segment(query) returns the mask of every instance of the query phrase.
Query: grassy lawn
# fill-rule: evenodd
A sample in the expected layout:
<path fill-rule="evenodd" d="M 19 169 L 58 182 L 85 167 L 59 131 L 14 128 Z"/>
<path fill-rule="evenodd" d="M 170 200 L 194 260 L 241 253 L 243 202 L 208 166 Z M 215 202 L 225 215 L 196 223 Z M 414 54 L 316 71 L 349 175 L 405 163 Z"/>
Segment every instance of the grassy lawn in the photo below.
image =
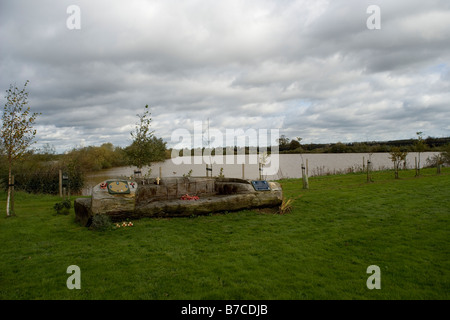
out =
<path fill-rule="evenodd" d="M 303 190 L 301 179 L 281 180 L 285 196 L 294 199 L 291 213 L 281 215 L 260 211 L 245 211 L 192 218 L 146 219 L 134 221 L 135 226 L 102 232 L 90 230 L 75 223 L 73 210 L 69 216 L 55 215 L 53 205 L 61 199 L 53 196 L 16 193 L 16 217 L 5 218 L 5 192 L 0 194 L 0 299 L 290 299 L 450 299 L 450 168 L 445 168 L 440 176 L 435 175 L 435 169 L 424 169 L 420 178 L 414 178 L 414 171 L 400 171 L 400 180 L 395 180 L 393 171 L 373 173 L 374 183 L 366 183 L 364 173 L 310 178 L 310 190 Z M 81 290 L 69 290 L 66 286 L 67 275 L 66 270 L 69 265 L 78 265 L 81 270 Z M 370 275 L 365 272 L 369 265 L 378 265 L 381 271 L 381 290 L 369 290 L 365 283 Z"/>

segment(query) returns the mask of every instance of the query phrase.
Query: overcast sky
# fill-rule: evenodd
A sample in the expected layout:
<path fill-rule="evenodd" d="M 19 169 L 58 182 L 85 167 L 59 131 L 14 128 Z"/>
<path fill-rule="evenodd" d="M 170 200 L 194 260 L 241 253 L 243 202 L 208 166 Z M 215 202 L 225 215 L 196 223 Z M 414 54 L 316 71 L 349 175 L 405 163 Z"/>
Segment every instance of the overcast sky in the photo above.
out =
<path fill-rule="evenodd" d="M 42 113 L 37 122 L 37 148 L 49 143 L 61 152 L 77 147 L 110 142 L 120 147 L 131 144 L 130 133 L 147 103 L 151 108 L 154 132 L 172 146 L 178 141 L 171 141 L 172 132 L 177 129 L 194 130 L 194 121 L 210 122 L 210 127 L 225 133 L 225 129 L 277 129 L 289 138 L 302 137 L 304 143 L 347 142 L 414 138 L 419 130 L 426 136 L 442 137 L 450 135 L 450 0 L 340 0 L 336 1 L 242 0 L 212 1 L 201 0 L 55 1 L 34 1 L 0 0 L 0 82 L 2 107 L 9 84 L 16 84 L 20 89 L 28 79 L 29 102 L 33 111 Z M 368 29 L 367 20 L 374 22 L 372 12 L 366 12 L 370 4 L 380 7 L 381 29 Z M 76 14 L 66 12 L 70 4 L 80 8 L 80 29 L 69 29 L 75 25 Z"/>

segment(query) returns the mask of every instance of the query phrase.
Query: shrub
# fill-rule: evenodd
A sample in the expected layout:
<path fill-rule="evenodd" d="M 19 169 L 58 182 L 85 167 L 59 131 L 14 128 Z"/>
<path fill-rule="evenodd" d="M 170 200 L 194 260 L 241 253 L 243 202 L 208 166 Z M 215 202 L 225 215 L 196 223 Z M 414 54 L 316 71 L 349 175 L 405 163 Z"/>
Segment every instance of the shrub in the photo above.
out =
<path fill-rule="evenodd" d="M 407 151 L 403 151 L 398 147 L 392 147 L 390 153 L 390 158 L 392 162 L 393 160 L 394 166 L 395 178 L 398 179 L 399 179 L 399 173 L 400 163 L 405 161 L 408 153 Z"/>
<path fill-rule="evenodd" d="M 111 229 L 113 225 L 111 219 L 108 215 L 101 214 L 97 214 L 92 217 L 92 221 L 90 225 L 90 230 L 105 231 Z"/>
<path fill-rule="evenodd" d="M 191 177 L 193 169 L 192 171 L 192 169 L 190 170 L 189 171 L 187 174 L 183 174 L 183 177 Z"/>
<path fill-rule="evenodd" d="M 292 208 L 292 206 L 291 204 L 293 200 L 291 199 L 287 199 L 287 201 L 284 197 L 281 206 L 280 204 L 279 210 L 279 214 L 283 214 L 291 212 Z"/>
<path fill-rule="evenodd" d="M 77 193 L 82 190 L 84 183 L 84 176 L 81 170 L 79 170 L 79 166 L 70 163 L 68 164 L 60 163 L 56 161 L 48 162 L 39 161 L 39 155 L 28 154 L 22 160 L 14 165 L 13 172 L 15 180 L 15 189 L 30 193 L 57 194 L 59 193 L 59 170 L 67 174 L 69 179 L 66 188 L 69 188 L 71 193 Z M 4 170 L 0 160 L 0 181 L 6 186 L 8 182 L 8 172 Z"/>
<path fill-rule="evenodd" d="M 72 206 L 71 205 L 71 201 L 67 199 L 65 201 L 59 202 L 54 205 L 54 209 L 55 209 L 57 214 L 61 214 L 68 215 Z"/>
<path fill-rule="evenodd" d="M 443 163 L 445 163 L 449 165 L 450 165 L 450 144 L 447 144 L 445 147 L 444 152 L 441 153 Z"/>
<path fill-rule="evenodd" d="M 427 158 L 426 161 L 425 167 L 432 168 L 432 167 L 436 167 L 445 163 L 445 159 L 444 159 L 442 154 L 438 154 Z"/>

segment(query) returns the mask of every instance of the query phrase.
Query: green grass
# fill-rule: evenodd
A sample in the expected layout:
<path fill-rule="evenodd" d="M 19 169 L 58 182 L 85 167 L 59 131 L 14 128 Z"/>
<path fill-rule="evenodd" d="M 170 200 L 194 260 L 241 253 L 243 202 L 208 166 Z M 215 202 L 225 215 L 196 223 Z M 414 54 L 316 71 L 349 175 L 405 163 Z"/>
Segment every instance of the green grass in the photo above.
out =
<path fill-rule="evenodd" d="M 373 173 L 374 183 L 366 183 L 364 173 L 310 178 L 310 190 L 303 190 L 301 180 L 281 180 L 285 196 L 294 199 L 291 213 L 281 215 L 259 211 L 245 211 L 192 218 L 152 219 L 136 220 L 133 227 L 102 232 L 92 231 L 75 223 L 73 209 L 69 216 L 55 215 L 53 205 L 61 200 L 57 197 L 16 193 L 16 217 L 5 218 L 5 193 L 0 193 L 0 299 L 290 299 L 450 299 L 450 239 L 449 219 L 450 209 L 450 168 L 445 168 L 438 177 L 432 169 L 422 170 L 422 177 L 414 178 L 414 171 L 401 171 L 399 180 L 393 179 L 393 171 Z M 81 270 L 81 290 L 69 290 L 66 286 L 67 275 L 66 270 L 69 265 L 78 265 Z M 368 290 L 366 268 L 371 265 L 378 265 L 381 270 L 381 290 Z"/>

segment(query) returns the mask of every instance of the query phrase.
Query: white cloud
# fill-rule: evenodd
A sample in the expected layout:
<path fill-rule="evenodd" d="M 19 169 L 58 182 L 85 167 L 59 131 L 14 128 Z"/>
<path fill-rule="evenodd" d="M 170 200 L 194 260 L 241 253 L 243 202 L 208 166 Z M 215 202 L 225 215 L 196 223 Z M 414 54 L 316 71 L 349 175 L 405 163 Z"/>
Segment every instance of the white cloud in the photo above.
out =
<path fill-rule="evenodd" d="M 440 11 L 436 10 L 431 12 L 419 13 L 415 15 L 407 17 L 399 22 L 400 27 L 404 33 L 418 36 L 422 38 L 426 41 L 435 41 L 448 40 L 448 36 L 450 33 L 450 12 L 446 11 Z"/>
<path fill-rule="evenodd" d="M 129 144 L 131 131 L 145 104 L 150 106 L 157 135 L 169 141 L 172 131 L 179 128 L 193 129 L 193 122 L 210 120 L 212 127 L 222 131 L 228 128 L 280 128 L 280 134 L 304 137 L 304 142 L 327 142 L 351 140 L 410 138 L 420 128 L 427 135 L 449 135 L 450 114 L 447 105 L 450 89 L 450 49 L 448 44 L 450 5 L 446 0 L 414 1 L 377 1 L 381 9 L 382 30 L 368 30 L 366 26 L 367 8 L 373 1 L 348 0 L 344 1 L 271 1 L 155 1 L 133 0 L 126 3 L 101 1 L 76 1 L 81 10 L 81 30 L 67 30 L 66 25 L 68 2 L 34 1 L 2 1 L 0 13 L 0 67 L 2 71 L 1 86 L 6 90 L 10 83 L 22 84 L 29 78 L 30 106 L 43 114 L 38 120 L 38 143 L 52 143 L 61 151 L 84 143 L 97 145 L 108 141 L 121 146 Z"/>

